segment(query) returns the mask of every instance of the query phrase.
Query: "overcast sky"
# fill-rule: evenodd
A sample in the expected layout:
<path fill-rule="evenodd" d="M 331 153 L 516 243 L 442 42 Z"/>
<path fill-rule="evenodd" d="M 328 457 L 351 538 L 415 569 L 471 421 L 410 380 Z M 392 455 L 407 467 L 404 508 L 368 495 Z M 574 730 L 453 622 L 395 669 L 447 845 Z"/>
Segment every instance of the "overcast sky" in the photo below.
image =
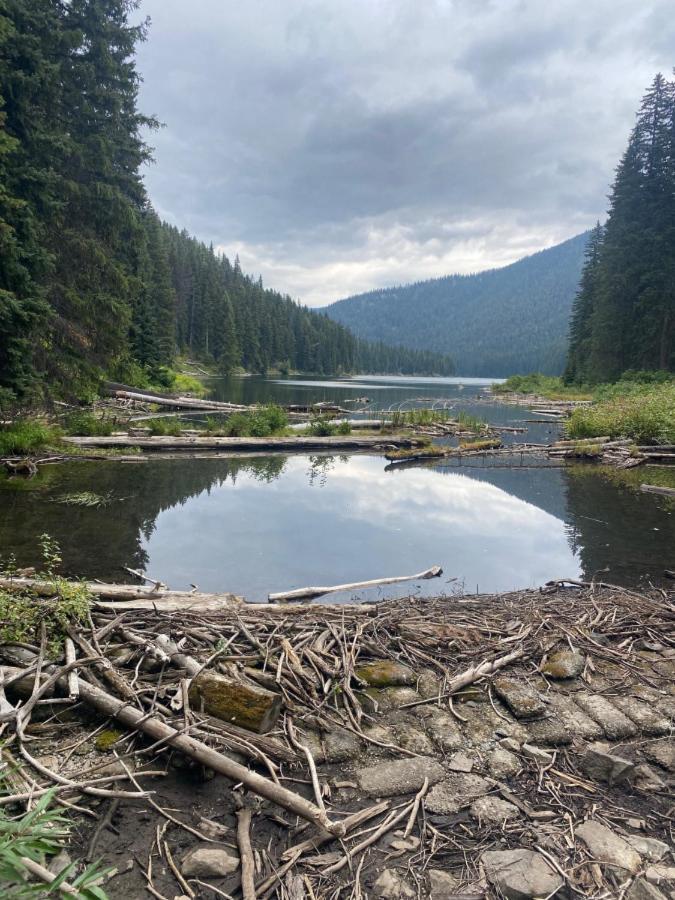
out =
<path fill-rule="evenodd" d="M 675 17 L 671 0 L 238 0 L 143 0 L 142 11 L 152 19 L 149 39 L 138 51 L 142 111 L 157 115 L 166 126 L 151 137 L 156 161 L 145 177 L 158 214 L 233 256 L 238 253 L 245 271 L 262 275 L 265 283 L 314 306 L 372 288 L 506 264 L 584 230 L 605 214 L 607 190 L 643 92 L 657 70 L 669 73 L 675 63 Z"/>

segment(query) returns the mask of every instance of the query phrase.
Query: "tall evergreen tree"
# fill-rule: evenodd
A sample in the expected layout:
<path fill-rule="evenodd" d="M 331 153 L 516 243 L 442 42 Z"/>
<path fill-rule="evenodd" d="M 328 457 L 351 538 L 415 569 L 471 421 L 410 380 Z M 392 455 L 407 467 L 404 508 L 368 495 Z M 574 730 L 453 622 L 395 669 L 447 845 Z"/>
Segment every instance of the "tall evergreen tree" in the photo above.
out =
<path fill-rule="evenodd" d="M 579 289 L 573 304 L 570 325 L 568 358 L 564 378 L 567 383 L 584 381 L 588 377 L 586 368 L 590 353 L 590 329 L 597 298 L 600 254 L 603 237 L 603 228 L 598 221 L 595 228 L 591 231 L 586 248 L 584 265 L 581 276 Z"/>

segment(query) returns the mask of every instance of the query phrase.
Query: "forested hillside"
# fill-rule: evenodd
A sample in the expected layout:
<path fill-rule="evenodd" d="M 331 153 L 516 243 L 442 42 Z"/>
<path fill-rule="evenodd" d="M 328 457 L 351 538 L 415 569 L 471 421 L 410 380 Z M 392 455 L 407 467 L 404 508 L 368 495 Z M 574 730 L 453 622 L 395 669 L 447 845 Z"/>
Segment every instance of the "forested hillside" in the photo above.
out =
<path fill-rule="evenodd" d="M 595 383 L 614 380 L 628 370 L 675 370 L 675 83 L 658 74 L 645 95 L 625 153 L 618 167 L 610 198 L 610 211 L 605 227 L 597 226 L 589 242 L 580 288 L 574 304 L 570 333 L 569 357 L 565 374 L 567 381 Z"/>
<path fill-rule="evenodd" d="M 237 266 L 186 235 L 160 223 L 146 196 L 140 170 L 151 154 L 141 135 L 157 124 L 137 110 L 139 76 L 134 63 L 135 44 L 145 38 L 145 26 L 132 27 L 128 20 L 135 0 L 0 0 L 0 392 L 24 402 L 50 395 L 83 396 L 91 393 L 104 375 L 120 380 L 154 376 L 161 367 L 170 366 L 177 352 L 188 351 L 213 361 L 225 372 L 239 365 L 260 372 L 274 364 L 319 373 L 380 370 L 448 373 L 452 363 L 433 356 L 364 345 L 325 315 L 307 310 L 243 274 Z"/>
<path fill-rule="evenodd" d="M 506 267 L 466 276 L 456 275 L 358 295 L 334 303 L 325 310 L 330 316 L 365 339 L 397 343 L 413 348 L 424 348 L 451 355 L 459 374 L 493 376 L 539 371 L 549 374 L 561 374 L 565 363 L 568 326 L 572 302 L 578 287 L 588 232 Z"/>

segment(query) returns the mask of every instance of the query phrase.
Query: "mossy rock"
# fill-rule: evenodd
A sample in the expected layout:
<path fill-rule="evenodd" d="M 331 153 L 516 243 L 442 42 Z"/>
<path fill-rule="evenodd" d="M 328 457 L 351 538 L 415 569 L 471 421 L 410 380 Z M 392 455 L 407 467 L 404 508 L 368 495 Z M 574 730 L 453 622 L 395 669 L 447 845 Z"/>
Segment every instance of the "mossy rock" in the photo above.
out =
<path fill-rule="evenodd" d="M 377 660 L 361 666 L 355 670 L 356 677 L 362 682 L 372 687 L 410 686 L 415 684 L 416 678 L 415 674 L 410 668 L 392 660 Z"/>
<path fill-rule="evenodd" d="M 585 664 L 585 660 L 582 654 L 568 650 L 560 650 L 551 654 L 541 669 L 542 673 L 550 678 L 557 680 L 569 679 L 577 677 L 583 672 Z"/>
<path fill-rule="evenodd" d="M 120 738 L 124 736 L 125 732 L 112 728 L 110 729 L 106 729 L 99 733 L 94 741 L 94 745 L 97 750 L 101 752 L 111 752 L 113 747 Z"/>
<path fill-rule="evenodd" d="M 281 709 L 281 696 L 252 683 L 236 680 L 216 673 L 202 672 L 192 680 L 189 691 L 189 702 L 196 711 L 203 710 L 207 714 L 239 726 L 262 734 L 270 730 L 275 724 Z"/>

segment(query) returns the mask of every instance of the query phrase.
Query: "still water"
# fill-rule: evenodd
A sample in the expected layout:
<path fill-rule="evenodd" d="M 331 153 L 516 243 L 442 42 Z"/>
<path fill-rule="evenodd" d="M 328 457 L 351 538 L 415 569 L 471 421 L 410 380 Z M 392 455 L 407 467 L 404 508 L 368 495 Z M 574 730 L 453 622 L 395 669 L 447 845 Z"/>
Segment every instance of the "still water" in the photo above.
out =
<path fill-rule="evenodd" d="M 658 583 L 665 568 L 675 568 L 675 504 L 660 496 L 641 494 L 588 466 L 561 468 L 526 458 L 523 466 L 442 461 L 402 467 L 388 465 L 382 457 L 363 455 L 274 455 L 268 456 L 152 459 L 140 463 L 80 462 L 42 467 L 36 479 L 0 479 L 0 554 L 13 554 L 20 565 L 36 564 L 38 536 L 46 531 L 61 544 L 65 573 L 116 581 L 132 580 L 124 568 L 143 569 L 176 590 L 196 584 L 201 590 L 231 591 L 260 602 L 271 592 L 310 585 L 342 583 L 416 572 L 438 563 L 445 571 L 440 579 L 360 592 L 361 599 L 461 590 L 498 591 L 539 585 L 552 578 L 600 575 L 601 579 L 634 586 L 649 578 Z M 476 399 L 481 385 L 439 379 L 432 382 L 358 379 L 357 396 L 382 396 L 381 406 L 423 396 L 441 397 L 501 424 L 533 417 L 529 411 Z M 291 403 L 334 400 L 343 383 L 237 379 L 247 398 Z M 62 501 L 86 490 L 108 498 L 105 508 L 76 507 Z M 526 440 L 546 439 L 554 425 L 531 424 Z M 335 594 L 332 603 L 351 598 Z"/>

